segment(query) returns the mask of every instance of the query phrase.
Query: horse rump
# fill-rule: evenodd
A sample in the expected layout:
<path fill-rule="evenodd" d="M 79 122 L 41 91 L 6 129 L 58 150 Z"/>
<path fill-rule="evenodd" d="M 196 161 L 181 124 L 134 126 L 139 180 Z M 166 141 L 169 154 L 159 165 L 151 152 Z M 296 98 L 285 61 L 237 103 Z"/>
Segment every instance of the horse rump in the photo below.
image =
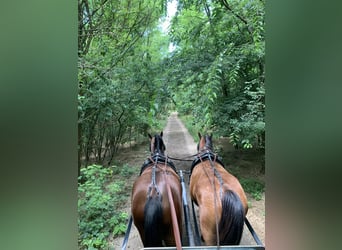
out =
<path fill-rule="evenodd" d="M 219 233 L 220 245 L 238 245 L 241 240 L 243 230 L 245 217 L 244 208 L 241 201 L 239 197 L 236 193 L 231 190 L 226 190 L 223 195 L 222 200 L 222 210 L 221 219 L 219 225 Z"/>
<path fill-rule="evenodd" d="M 162 229 L 163 229 L 162 225 L 163 215 L 161 198 L 159 196 L 155 196 L 153 197 L 149 197 L 145 205 L 144 212 L 144 235 L 145 233 L 144 247 L 157 247 L 162 246 Z"/>

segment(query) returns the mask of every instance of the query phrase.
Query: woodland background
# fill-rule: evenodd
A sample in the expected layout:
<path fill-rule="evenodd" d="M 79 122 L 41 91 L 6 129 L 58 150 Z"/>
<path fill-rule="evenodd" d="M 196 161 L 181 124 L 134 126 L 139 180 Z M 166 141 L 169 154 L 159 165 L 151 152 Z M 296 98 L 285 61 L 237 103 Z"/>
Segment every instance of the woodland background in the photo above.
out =
<path fill-rule="evenodd" d="M 265 18 L 265 2 L 261 0 L 178 0 L 175 14 L 167 30 L 161 26 L 168 16 L 168 0 L 123 0 L 119 1 L 97 0 L 78 0 L 78 75 L 79 83 L 78 106 L 78 131 L 79 171 L 82 164 L 87 165 L 92 162 L 109 165 L 121 144 L 137 141 L 149 131 L 162 127 L 160 123 L 172 110 L 177 110 L 180 114 L 189 118 L 195 129 L 202 131 L 214 131 L 216 136 L 228 136 L 237 148 L 263 148 L 265 144 L 265 36 L 264 32 Z"/>

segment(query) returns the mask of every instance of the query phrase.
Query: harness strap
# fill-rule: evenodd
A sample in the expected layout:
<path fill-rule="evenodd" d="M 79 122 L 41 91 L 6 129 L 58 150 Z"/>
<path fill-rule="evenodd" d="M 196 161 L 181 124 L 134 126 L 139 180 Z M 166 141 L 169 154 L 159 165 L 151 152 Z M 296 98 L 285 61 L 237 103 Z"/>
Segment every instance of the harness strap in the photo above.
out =
<path fill-rule="evenodd" d="M 196 165 L 203 161 L 208 160 L 210 159 L 208 158 L 213 158 L 216 160 L 214 161 L 220 164 L 220 165 L 224 167 L 224 163 L 222 161 L 219 156 L 218 156 L 212 152 L 207 150 L 207 151 L 201 154 L 197 155 L 193 161 L 192 160 L 191 170 L 191 174 Z"/>
<path fill-rule="evenodd" d="M 214 178 L 213 179 L 212 183 L 214 191 L 214 199 L 215 213 L 215 217 L 216 235 L 217 247 L 221 246 L 220 245 L 219 234 L 219 230 L 218 226 L 219 222 L 218 223 L 217 205 L 217 200 L 216 187 L 214 181 L 215 175 L 217 178 L 217 174 L 221 177 L 217 171 L 212 161 L 210 154 L 209 153 L 208 159 L 209 157 L 209 162 L 213 171 Z M 221 192 L 222 188 L 221 181 L 220 183 L 220 197 L 222 198 Z"/>
<path fill-rule="evenodd" d="M 147 198 L 149 198 L 151 195 L 152 189 L 154 188 L 157 194 L 158 197 L 160 195 L 160 191 L 156 183 L 156 171 L 158 160 L 158 154 L 157 156 L 157 161 L 154 162 L 152 158 L 150 159 L 154 164 L 152 168 L 151 184 L 149 186 L 147 194 Z"/>
<path fill-rule="evenodd" d="M 167 165 L 172 168 L 175 172 L 176 174 L 177 172 L 177 170 L 173 162 L 163 155 L 161 155 L 158 153 L 152 156 L 147 158 L 143 164 L 141 168 L 141 170 L 139 176 L 144 172 L 144 170 L 148 168 L 151 164 L 158 163 L 163 163 L 167 162 Z"/>
<path fill-rule="evenodd" d="M 215 167 L 213 163 L 217 162 L 216 161 L 216 154 L 213 156 L 215 156 L 214 161 L 211 160 L 211 156 L 209 154 L 209 161 L 212 169 L 214 173 L 214 174 L 218 180 L 220 184 L 220 197 L 222 200 L 223 191 L 223 187 L 224 183 L 222 177 Z"/>
<path fill-rule="evenodd" d="M 218 224 L 219 224 L 218 220 L 217 209 L 217 200 L 216 187 L 214 181 L 215 176 L 218 180 L 220 185 L 220 197 L 222 201 L 223 187 L 223 181 L 222 177 L 215 167 L 214 163 L 216 163 L 216 161 L 223 166 L 224 166 L 222 162 L 217 157 L 217 155 L 212 153 L 211 151 L 207 150 L 207 151 L 199 155 L 198 157 L 199 158 L 194 160 L 192 165 L 191 172 L 192 172 L 195 166 L 201 162 L 204 162 L 205 160 L 209 160 L 210 165 L 213 172 L 213 177 L 212 181 L 204 166 L 203 165 L 203 169 L 205 173 L 210 181 L 214 191 L 214 199 L 215 213 L 216 235 L 217 247 L 221 246 L 220 245 Z M 214 161 L 211 159 L 214 158 Z"/>
<path fill-rule="evenodd" d="M 164 174 L 163 176 L 164 176 L 166 184 L 167 192 L 170 205 L 171 215 L 172 224 L 174 236 L 175 237 L 176 247 L 177 250 L 181 250 L 182 248 L 180 237 L 180 234 L 178 222 L 176 213 L 174 203 L 170 186 L 167 180 L 167 175 Z"/>
<path fill-rule="evenodd" d="M 164 172 L 163 176 L 166 184 L 167 192 L 168 197 L 170 205 L 171 215 L 172 224 L 174 237 L 175 238 L 176 248 L 177 250 L 181 250 L 182 248 L 181 242 L 180 235 L 179 227 L 177 217 L 174 203 L 172 193 L 171 188 L 168 181 L 168 175 L 169 171 L 167 170 L 168 164 L 168 160 L 166 156 L 165 161 L 165 163 L 163 171 Z"/>

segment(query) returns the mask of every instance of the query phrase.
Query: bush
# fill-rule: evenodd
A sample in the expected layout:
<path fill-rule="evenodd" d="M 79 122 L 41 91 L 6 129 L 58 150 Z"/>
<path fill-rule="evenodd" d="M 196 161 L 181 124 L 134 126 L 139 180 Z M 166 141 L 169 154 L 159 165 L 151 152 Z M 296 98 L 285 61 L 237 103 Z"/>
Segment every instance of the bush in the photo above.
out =
<path fill-rule="evenodd" d="M 82 169 L 80 179 L 86 180 L 78 185 L 78 215 L 79 237 L 79 246 L 83 249 L 102 249 L 108 247 L 107 239 L 110 233 L 117 235 L 124 233 L 126 229 L 126 224 L 128 216 L 127 213 L 117 211 L 117 207 L 125 198 L 122 194 L 124 191 L 124 181 L 109 182 L 113 172 L 112 169 L 97 165 L 92 165 Z"/>

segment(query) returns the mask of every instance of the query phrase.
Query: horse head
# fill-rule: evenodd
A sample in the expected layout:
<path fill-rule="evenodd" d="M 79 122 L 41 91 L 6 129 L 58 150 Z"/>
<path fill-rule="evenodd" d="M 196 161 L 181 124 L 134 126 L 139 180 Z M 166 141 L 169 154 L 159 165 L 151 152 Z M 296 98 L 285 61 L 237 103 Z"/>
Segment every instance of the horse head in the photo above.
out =
<path fill-rule="evenodd" d="M 148 135 L 150 139 L 150 149 L 151 155 L 158 153 L 162 155 L 164 155 L 164 152 L 166 149 L 165 145 L 162 138 L 163 134 L 163 130 L 159 135 L 157 134 L 152 137 L 151 134 L 148 134 Z"/>
<path fill-rule="evenodd" d="M 212 141 L 212 134 L 208 135 L 204 135 L 203 137 L 199 131 L 198 134 L 200 140 L 197 146 L 197 148 L 198 152 L 206 150 L 212 151 L 213 150 Z"/>

